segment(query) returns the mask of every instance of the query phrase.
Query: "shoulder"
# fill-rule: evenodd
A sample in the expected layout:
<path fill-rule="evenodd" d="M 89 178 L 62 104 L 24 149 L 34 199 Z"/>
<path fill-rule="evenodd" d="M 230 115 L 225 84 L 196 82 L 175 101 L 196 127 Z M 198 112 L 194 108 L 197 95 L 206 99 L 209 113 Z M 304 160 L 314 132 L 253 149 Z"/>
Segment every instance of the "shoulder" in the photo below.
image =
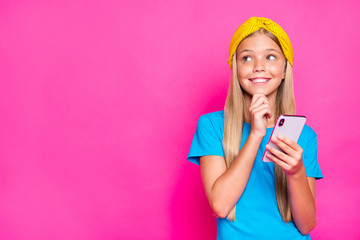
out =
<path fill-rule="evenodd" d="M 200 115 L 200 119 L 206 119 L 214 121 L 223 121 L 224 117 L 224 112 L 222 109 L 221 111 L 217 111 L 208 113 L 201 116 Z"/>
<path fill-rule="evenodd" d="M 303 131 L 301 135 L 303 135 L 310 138 L 316 137 L 317 135 L 313 128 L 312 128 L 308 125 L 305 124 L 304 129 L 303 127 Z"/>
<path fill-rule="evenodd" d="M 298 144 L 304 148 L 309 148 L 307 147 L 312 146 L 316 145 L 317 139 L 317 135 L 313 128 L 312 129 L 309 125 L 305 125 L 298 140 Z"/>
<path fill-rule="evenodd" d="M 214 112 L 211 112 L 200 116 L 197 126 L 197 131 L 200 133 L 208 133 L 215 134 L 220 137 L 222 137 L 224 126 L 224 111 L 218 111 Z"/>
<path fill-rule="evenodd" d="M 303 149 L 303 161 L 307 174 L 308 177 L 314 177 L 317 179 L 319 179 L 323 177 L 317 158 L 317 135 L 315 131 L 310 126 L 306 125 L 305 125 L 299 139 L 298 143 Z"/>
<path fill-rule="evenodd" d="M 211 112 L 203 115 L 199 117 L 198 127 L 204 125 L 209 125 L 216 129 L 220 129 L 221 130 L 223 129 L 224 121 L 224 112 L 223 110 L 221 111 Z"/>

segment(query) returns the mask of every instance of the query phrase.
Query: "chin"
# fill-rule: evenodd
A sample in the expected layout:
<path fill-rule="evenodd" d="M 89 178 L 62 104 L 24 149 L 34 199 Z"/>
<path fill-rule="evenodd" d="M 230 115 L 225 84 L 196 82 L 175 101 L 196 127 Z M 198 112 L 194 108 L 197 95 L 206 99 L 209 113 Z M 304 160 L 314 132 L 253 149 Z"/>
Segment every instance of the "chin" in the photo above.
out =
<path fill-rule="evenodd" d="M 274 95 L 276 96 L 277 92 L 277 91 L 270 92 L 263 89 L 258 89 L 254 91 L 251 91 L 245 93 L 252 97 L 255 94 L 262 94 L 266 96 L 268 98 Z"/>
<path fill-rule="evenodd" d="M 269 94 L 267 91 L 259 90 L 257 91 L 253 91 L 251 94 L 251 96 L 255 94 L 262 94 L 266 96 L 270 95 Z"/>

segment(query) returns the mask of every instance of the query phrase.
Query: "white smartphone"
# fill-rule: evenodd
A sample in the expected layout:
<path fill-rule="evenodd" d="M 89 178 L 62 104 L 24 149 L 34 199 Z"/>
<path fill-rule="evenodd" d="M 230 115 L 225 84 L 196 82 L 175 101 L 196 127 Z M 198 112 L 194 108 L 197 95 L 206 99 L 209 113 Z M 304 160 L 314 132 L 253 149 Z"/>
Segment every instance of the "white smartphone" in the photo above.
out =
<path fill-rule="evenodd" d="M 306 121 L 306 117 L 304 116 L 292 115 L 280 115 L 277 120 L 269 140 L 269 145 L 281 151 L 271 140 L 271 139 L 280 135 L 287 137 L 291 139 L 296 142 L 297 142 L 300 135 L 304 126 Z M 269 152 L 265 148 L 265 151 L 262 160 L 265 162 L 273 162 L 265 155 Z"/>

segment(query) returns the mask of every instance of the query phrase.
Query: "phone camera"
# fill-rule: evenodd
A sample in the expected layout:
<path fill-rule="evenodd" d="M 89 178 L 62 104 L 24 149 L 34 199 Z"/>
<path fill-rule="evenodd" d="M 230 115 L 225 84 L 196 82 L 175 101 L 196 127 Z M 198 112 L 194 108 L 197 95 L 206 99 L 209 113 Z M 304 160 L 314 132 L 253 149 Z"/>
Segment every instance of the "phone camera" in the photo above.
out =
<path fill-rule="evenodd" d="M 279 122 L 279 125 L 280 127 L 284 125 L 285 119 L 281 119 Z"/>

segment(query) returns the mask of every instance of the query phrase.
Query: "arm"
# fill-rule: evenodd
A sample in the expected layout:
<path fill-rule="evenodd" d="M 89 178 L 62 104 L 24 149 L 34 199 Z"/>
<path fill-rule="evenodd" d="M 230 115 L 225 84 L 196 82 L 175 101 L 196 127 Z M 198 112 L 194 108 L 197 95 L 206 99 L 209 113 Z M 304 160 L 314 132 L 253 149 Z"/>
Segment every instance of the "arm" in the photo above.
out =
<path fill-rule="evenodd" d="M 287 175 L 289 196 L 292 215 L 295 224 L 299 230 L 304 235 L 308 234 L 315 226 L 316 222 L 315 179 L 307 176 L 302 160 L 302 148 L 296 143 L 288 138 L 280 136 L 276 139 L 271 140 L 278 145 L 284 152 L 279 151 L 267 145 L 267 149 L 272 153 L 267 156 L 282 168 Z"/>
<path fill-rule="evenodd" d="M 224 158 L 219 156 L 204 156 L 200 158 L 200 162 L 201 174 L 204 185 L 205 191 L 211 207 L 217 216 L 221 218 L 225 218 L 241 196 L 249 178 L 251 171 L 262 137 L 254 135 L 250 135 L 232 165 L 227 170 L 226 167 Z"/>
<path fill-rule="evenodd" d="M 210 204 L 213 210 L 218 217 L 225 218 L 241 196 L 246 186 L 262 139 L 266 135 L 267 118 L 271 116 L 271 111 L 266 96 L 258 94 L 253 96 L 249 112 L 251 116 L 251 130 L 248 138 L 230 167 L 227 170 L 224 158 L 219 156 L 204 156 L 200 158 L 200 168 L 206 194 Z"/>
<path fill-rule="evenodd" d="M 292 214 L 295 224 L 302 234 L 305 235 L 309 233 L 316 225 L 316 214 L 315 191 L 315 179 L 313 178 L 307 177 L 305 172 L 304 174 L 305 176 L 298 176 L 288 177 L 288 185 L 290 201 L 290 205 L 292 210 Z"/>

